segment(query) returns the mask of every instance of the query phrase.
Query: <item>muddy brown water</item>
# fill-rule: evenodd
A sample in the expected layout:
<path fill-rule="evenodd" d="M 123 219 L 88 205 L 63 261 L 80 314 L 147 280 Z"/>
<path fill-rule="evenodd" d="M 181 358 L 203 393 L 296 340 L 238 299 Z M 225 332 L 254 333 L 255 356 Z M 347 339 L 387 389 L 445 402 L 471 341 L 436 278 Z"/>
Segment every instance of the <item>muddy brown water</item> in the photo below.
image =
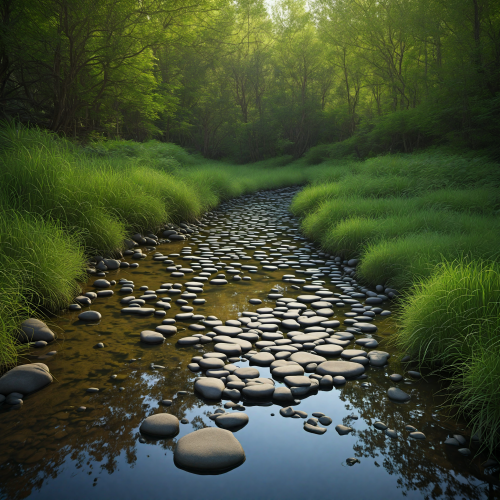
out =
<path fill-rule="evenodd" d="M 348 381 L 345 386 L 320 391 L 301 400 L 295 407 L 308 413 L 323 412 L 334 420 L 323 436 L 304 432 L 302 420 L 281 417 L 278 404 L 243 402 L 250 420 L 247 426 L 235 433 L 247 456 L 244 464 L 222 475 L 196 475 L 177 468 L 172 457 L 178 439 L 192 431 L 215 424 L 207 416 L 225 403 L 207 404 L 193 393 L 194 374 L 187 367 L 193 356 L 213 351 L 213 344 L 206 344 L 201 351 L 191 347 L 178 347 L 177 339 L 195 333 L 187 329 L 190 323 L 176 322 L 179 332 L 161 345 L 149 346 L 139 342 L 139 332 L 159 326 L 163 318 L 122 315 L 117 284 L 113 297 L 96 299 L 90 307 L 103 315 L 98 325 L 79 322 L 77 313 L 64 312 L 50 321 L 59 338 L 47 348 L 32 350 L 23 362 L 46 362 L 55 378 L 53 384 L 25 398 L 21 410 L 0 409 L 0 498 L 147 498 L 285 498 L 310 499 L 325 495 L 349 499 L 390 499 L 394 498 L 473 499 L 498 498 L 498 489 L 484 473 L 484 454 L 469 458 L 461 456 L 456 447 L 443 444 L 446 438 L 458 433 L 469 438 L 470 434 L 463 424 L 441 416 L 435 407 L 441 402 L 439 381 L 431 378 L 412 380 L 408 377 L 398 385 L 412 396 L 408 403 L 396 404 L 387 399 L 386 390 L 394 384 L 388 378 L 391 373 L 406 373 L 387 340 L 395 331 L 394 319 L 376 317 L 378 348 L 393 354 L 385 368 L 367 368 L 367 379 Z M 291 256 L 308 244 L 297 231 L 297 222 L 286 211 L 295 190 L 290 189 L 247 196 L 221 206 L 193 240 L 158 245 L 155 250 L 169 256 L 189 246 L 195 253 L 209 236 L 219 235 L 220 248 L 237 247 L 252 257 L 256 248 L 271 254 L 281 241 L 298 248 L 284 254 Z M 251 277 L 250 281 L 232 281 L 229 273 L 227 286 L 205 285 L 205 305 L 194 306 L 196 314 L 216 316 L 223 321 L 238 318 L 242 312 L 275 306 L 275 301 L 267 298 L 270 289 L 278 285 L 284 296 L 294 298 L 306 292 L 292 289 L 281 277 L 285 274 L 301 275 L 292 267 L 264 272 L 256 259 L 234 259 L 234 254 L 219 264 L 241 263 L 259 266 L 258 273 L 240 273 Z M 147 285 L 153 291 L 165 283 L 186 283 L 203 270 L 197 269 L 181 278 L 171 278 L 163 263 L 153 260 L 151 250 L 137 269 L 122 269 L 108 273 L 107 279 L 132 279 L 137 287 Z M 146 416 L 165 411 L 189 420 L 176 438 L 140 441 L 139 426 Z M 372 426 L 378 419 L 399 432 L 399 439 L 392 439 Z M 411 440 L 404 425 L 411 424 L 427 436 L 423 441 Z M 255 249 L 246 249 L 243 232 L 254 230 Z M 355 431 L 340 437 L 334 427 L 338 424 L 350 425 Z M 335 308 L 335 318 L 342 322 L 349 307 Z M 330 260 L 309 245 L 312 260 Z M 340 290 L 324 275 L 325 287 L 337 294 Z M 173 298 L 167 319 L 181 311 Z M 158 405 L 161 399 L 173 399 L 173 405 L 167 408 Z M 264 302 L 257 307 L 247 303 L 250 298 L 260 298 Z M 271 377 L 269 368 L 259 368 L 262 377 Z M 99 394 L 87 394 L 87 387 L 99 387 Z M 355 457 L 360 462 L 348 467 L 346 458 Z M 175 264 L 190 265 L 180 257 L 173 257 Z M 83 291 L 94 290 L 91 276 Z M 106 344 L 104 350 L 94 347 L 99 342 Z M 51 350 L 57 350 L 56 356 L 45 356 Z M 166 367 L 152 370 L 151 363 Z M 83 413 L 76 410 L 81 406 L 88 408 Z M 242 360 L 236 366 L 249 366 Z"/>

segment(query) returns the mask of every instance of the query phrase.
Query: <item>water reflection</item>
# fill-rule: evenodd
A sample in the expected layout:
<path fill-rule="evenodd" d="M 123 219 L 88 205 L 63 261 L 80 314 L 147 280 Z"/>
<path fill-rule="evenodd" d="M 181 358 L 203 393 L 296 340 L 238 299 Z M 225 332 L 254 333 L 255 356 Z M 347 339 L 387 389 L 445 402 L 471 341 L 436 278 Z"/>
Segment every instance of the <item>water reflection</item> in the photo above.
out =
<path fill-rule="evenodd" d="M 97 299 L 92 307 L 104 315 L 99 324 L 80 324 L 76 314 L 67 313 L 53 320 L 61 333 L 56 345 L 30 352 L 33 359 L 42 357 L 57 379 L 50 387 L 26 398 L 23 408 L 17 411 L 0 410 L 0 497 L 11 499 L 34 497 L 84 498 L 91 494 L 106 497 L 140 498 L 148 494 L 156 497 L 167 494 L 180 498 L 192 498 L 196 495 L 212 498 L 240 497 L 245 498 L 309 498 L 334 494 L 348 498 L 394 498 L 473 499 L 498 498 L 497 487 L 487 483 L 480 464 L 486 457 L 463 458 L 455 448 L 442 444 L 449 434 L 457 432 L 457 423 L 433 420 L 439 386 L 436 380 L 418 380 L 401 387 L 413 397 L 409 403 L 399 405 L 387 400 L 386 391 L 392 384 L 387 375 L 400 368 L 395 362 L 385 369 L 369 368 L 366 381 L 351 381 L 343 387 L 317 393 L 302 400 L 299 407 L 309 413 L 320 411 L 332 417 L 333 423 L 322 437 L 303 432 L 301 419 L 285 419 L 279 415 L 279 406 L 266 404 L 245 404 L 250 423 L 236 434 L 248 457 L 244 464 L 222 476 L 197 476 L 175 468 L 173 454 L 177 441 L 190 432 L 215 424 L 208 417 L 220 405 L 203 401 L 192 392 L 195 375 L 186 368 L 193 356 L 214 349 L 210 343 L 199 352 L 190 347 L 181 348 L 176 345 L 177 339 L 188 334 L 188 323 L 177 322 L 179 333 L 159 346 L 145 346 L 139 342 L 139 331 L 156 328 L 159 318 L 127 316 L 120 313 L 119 295 L 106 299 Z M 225 287 L 210 287 L 203 295 L 207 304 L 195 307 L 197 314 L 214 314 L 223 320 L 234 318 L 243 311 L 256 309 L 247 302 L 252 296 L 264 299 L 262 306 L 275 304 L 265 298 L 273 285 L 280 285 L 291 298 L 301 294 L 280 279 L 288 270 L 252 273 L 252 281 L 229 282 Z M 172 280 L 162 264 L 149 258 L 141 262 L 138 270 L 120 270 L 112 274 L 115 279 L 127 278 L 155 290 L 164 282 L 186 282 L 193 276 Z M 188 420 L 174 439 L 152 439 L 138 433 L 143 418 L 158 412 L 167 412 Z M 378 320 L 380 349 L 391 351 L 384 341 L 395 328 L 390 319 Z M 399 439 L 392 439 L 372 426 L 378 419 L 399 432 Z M 411 424 L 428 437 L 425 441 L 411 441 L 405 428 L 405 424 Z M 179 253 L 189 242 L 160 246 L 156 249 L 166 254 Z M 354 432 L 347 436 L 338 436 L 333 426 L 340 423 L 354 427 Z M 285 202 L 266 195 L 267 202 L 276 210 L 282 209 Z M 357 457 L 360 463 L 348 468 L 345 462 L 348 457 Z M 173 317 L 180 309 L 173 301 L 167 317 Z M 87 394 L 87 387 L 99 387 L 99 394 Z M 164 407 L 157 402 L 171 398 L 172 406 Z M 270 377 L 270 371 L 261 367 L 261 377 Z M 262 212 L 271 212 L 261 197 Z M 335 318 L 344 319 L 343 311 L 339 309 Z M 99 342 L 104 342 L 104 350 L 93 347 Z M 58 351 L 55 356 L 44 356 L 53 349 Z M 152 370 L 151 363 L 166 367 Z M 283 239 L 290 234 L 283 228 Z M 253 259 L 243 263 L 258 264 Z M 178 257 L 176 263 L 187 264 Z"/>

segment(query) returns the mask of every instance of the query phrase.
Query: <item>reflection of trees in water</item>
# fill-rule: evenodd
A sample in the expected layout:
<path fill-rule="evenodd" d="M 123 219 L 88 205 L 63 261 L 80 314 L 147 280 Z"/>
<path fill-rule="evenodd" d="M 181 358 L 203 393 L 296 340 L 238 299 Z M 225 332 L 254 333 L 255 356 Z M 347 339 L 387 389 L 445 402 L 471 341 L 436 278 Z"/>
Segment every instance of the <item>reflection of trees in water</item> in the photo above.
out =
<path fill-rule="evenodd" d="M 348 403 L 346 407 L 356 410 L 356 414 L 365 421 L 370 428 L 352 432 L 358 439 L 353 449 L 357 458 L 373 458 L 377 465 L 382 465 L 387 472 L 398 477 L 397 483 L 404 495 L 417 490 L 426 498 L 454 500 L 460 498 L 473 500 L 487 497 L 488 486 L 473 483 L 478 481 L 471 469 L 470 462 L 459 455 L 456 447 L 447 448 L 442 442 L 442 429 L 429 422 L 428 414 L 433 405 L 426 405 L 427 411 L 419 411 L 419 407 L 413 400 L 410 404 L 398 405 L 388 399 L 384 385 L 378 385 L 375 376 L 370 388 L 364 389 L 356 382 L 348 383 L 341 392 L 340 399 Z M 404 429 L 408 423 L 424 431 L 428 439 L 422 442 L 412 440 Z M 383 431 L 375 429 L 372 424 L 379 419 L 400 434 L 398 439 L 389 438 Z M 457 462 L 462 458 L 462 467 L 458 463 L 451 464 L 447 453 L 457 454 Z M 343 424 L 356 428 L 356 421 L 346 417 Z"/>
<path fill-rule="evenodd" d="M 79 412 L 60 403 L 52 401 L 35 413 L 24 409 L 18 412 L 0 412 L 0 426 L 2 430 L 0 438 L 0 497 L 12 499 L 25 498 L 34 490 L 39 490 L 47 479 L 56 479 L 67 458 L 75 462 L 75 468 L 86 470 L 91 476 L 96 465 L 111 474 L 117 470 L 121 454 L 132 468 L 137 460 L 137 447 L 140 434 L 138 429 L 144 417 L 160 412 L 167 411 L 181 419 L 194 409 L 205 405 L 192 393 L 175 397 L 171 407 L 163 408 L 156 403 L 163 398 L 173 397 L 177 392 L 192 387 L 192 374 L 177 357 L 179 367 L 174 369 L 152 371 L 146 368 L 132 368 L 127 373 L 125 391 L 117 392 L 122 382 L 107 384 L 106 389 L 92 398 L 85 412 Z M 171 451 L 175 449 L 177 439 L 150 439 L 146 438 L 147 442 Z M 196 415 L 188 425 L 196 430 L 207 426 L 202 415 Z M 71 398 L 66 391 L 54 391 L 53 398 L 63 402 Z M 51 409 L 58 407 L 65 408 L 58 412 Z"/>

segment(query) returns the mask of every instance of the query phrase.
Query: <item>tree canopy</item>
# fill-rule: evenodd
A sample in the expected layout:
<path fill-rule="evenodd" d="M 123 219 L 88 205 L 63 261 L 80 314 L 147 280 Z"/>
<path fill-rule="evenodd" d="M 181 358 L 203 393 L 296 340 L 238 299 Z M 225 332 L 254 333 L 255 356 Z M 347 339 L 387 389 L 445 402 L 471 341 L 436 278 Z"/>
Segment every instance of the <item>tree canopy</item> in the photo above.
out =
<path fill-rule="evenodd" d="M 377 148 L 407 151 L 440 140 L 484 148 L 498 141 L 500 101 L 500 3 L 493 0 L 309 0 L 276 0 L 269 8 L 263 0 L 21 0 L 4 0 L 1 5 L 0 58 L 0 103 L 4 118 L 14 118 L 82 139 L 107 137 L 143 140 L 151 138 L 178 143 L 212 158 L 231 157 L 243 163 L 281 154 L 300 156 L 314 145 L 357 139 L 357 144 L 368 144 L 362 154 L 377 153 Z"/>

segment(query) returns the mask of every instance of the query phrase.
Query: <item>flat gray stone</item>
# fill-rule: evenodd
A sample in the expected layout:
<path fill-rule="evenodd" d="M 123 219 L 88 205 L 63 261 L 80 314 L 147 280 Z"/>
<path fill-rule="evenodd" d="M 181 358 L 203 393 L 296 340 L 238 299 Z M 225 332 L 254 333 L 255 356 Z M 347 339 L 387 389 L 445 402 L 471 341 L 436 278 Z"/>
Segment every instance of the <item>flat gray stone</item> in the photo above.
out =
<path fill-rule="evenodd" d="M 311 363 L 321 363 L 326 362 L 326 358 L 313 354 L 305 352 L 296 352 L 291 355 L 289 359 L 305 367 L 307 365 Z"/>
<path fill-rule="evenodd" d="M 15 392 L 25 395 L 37 391 L 49 384 L 53 381 L 48 366 L 42 363 L 33 363 L 18 366 L 13 368 L 4 374 L 0 379 L 0 394 L 7 396 Z"/>
<path fill-rule="evenodd" d="M 270 366 L 272 362 L 276 361 L 275 360 L 275 356 L 270 353 L 266 352 L 260 352 L 250 358 L 250 362 L 259 366 Z"/>
<path fill-rule="evenodd" d="M 221 335 L 225 335 L 230 337 L 234 337 L 243 332 L 242 328 L 237 327 L 233 326 L 219 325 L 213 327 L 213 331 L 218 334 Z"/>
<path fill-rule="evenodd" d="M 334 377 L 340 375 L 347 378 L 353 378 L 359 376 L 365 372 L 364 366 L 360 364 L 347 361 L 327 361 L 318 365 L 316 372 L 321 375 L 331 375 Z"/>
<path fill-rule="evenodd" d="M 340 346 L 333 344 L 322 344 L 324 345 L 319 345 L 314 348 L 314 351 L 319 355 L 327 357 L 335 357 L 341 355 L 343 348 Z"/>
<path fill-rule="evenodd" d="M 104 279 L 97 279 L 93 284 L 94 287 L 99 288 L 106 288 L 110 286 L 111 286 L 110 282 Z"/>
<path fill-rule="evenodd" d="M 177 343 L 180 345 L 185 346 L 194 345 L 199 343 L 200 339 L 199 337 L 191 336 L 187 337 L 185 337 L 178 339 Z"/>
<path fill-rule="evenodd" d="M 426 439 L 426 437 L 424 433 L 416 431 L 417 432 L 412 432 L 409 434 L 410 438 L 418 440 L 422 440 Z"/>
<path fill-rule="evenodd" d="M 268 384 L 254 384 L 256 385 L 247 386 L 242 389 L 242 392 L 245 397 L 252 398 L 268 398 L 272 397 L 275 390 L 274 385 Z"/>
<path fill-rule="evenodd" d="M 89 310 L 90 311 L 85 311 L 79 314 L 78 318 L 82 321 L 98 321 L 102 318 L 101 314 L 97 311 Z"/>
<path fill-rule="evenodd" d="M 290 387 L 310 387 L 311 385 L 311 380 L 309 377 L 303 376 L 288 376 L 284 378 L 284 380 L 285 384 Z"/>
<path fill-rule="evenodd" d="M 278 402 L 287 402 L 292 401 L 295 399 L 294 398 L 291 391 L 288 387 L 279 387 L 277 388 L 276 388 L 273 394 L 273 399 Z"/>
<path fill-rule="evenodd" d="M 224 383 L 218 378 L 203 377 L 195 381 L 194 387 L 195 391 L 201 394 L 204 398 L 213 400 L 217 400 L 221 399 L 222 393 L 225 387 Z"/>
<path fill-rule="evenodd" d="M 235 413 L 225 413 L 216 418 L 215 422 L 217 426 L 222 428 L 231 430 L 236 429 L 240 429 L 244 427 L 248 423 L 249 419 L 248 415 L 246 413 L 239 412 Z"/>
<path fill-rule="evenodd" d="M 140 432 L 146 434 L 157 437 L 173 437 L 177 435 L 179 431 L 179 420 L 173 415 L 165 413 L 159 413 L 148 417 L 143 421 L 140 427 Z"/>
<path fill-rule="evenodd" d="M 308 432 L 321 435 L 322 434 L 324 434 L 327 430 L 326 428 L 320 427 L 316 425 L 312 425 L 308 423 L 305 423 L 304 426 L 304 430 L 306 430 Z"/>
<path fill-rule="evenodd" d="M 373 324 L 364 322 L 355 322 L 352 327 L 358 328 L 361 332 L 366 333 L 373 333 L 377 331 L 377 326 Z"/>
<path fill-rule="evenodd" d="M 204 369 L 219 369 L 223 368 L 225 364 L 223 360 L 222 359 L 214 358 L 203 358 L 197 362 Z"/>
<path fill-rule="evenodd" d="M 289 376 L 299 375 L 297 376 L 304 375 L 304 368 L 300 365 L 295 363 L 291 363 L 284 366 L 275 367 L 272 371 L 273 377 L 282 378 Z"/>
<path fill-rule="evenodd" d="M 225 429 L 207 427 L 188 434 L 180 439 L 174 453 L 174 461 L 177 466 L 183 469 L 191 470 L 197 472 L 212 473 L 223 472 L 234 468 L 242 464 L 245 460 L 245 454 L 241 445 L 231 432 Z"/>
<path fill-rule="evenodd" d="M 177 333 L 177 329 L 175 326 L 171 325 L 160 325 L 155 328 L 155 330 L 165 336 L 168 335 L 173 335 Z"/>
<path fill-rule="evenodd" d="M 260 375 L 259 371 L 255 368 L 249 367 L 245 367 L 243 368 L 238 368 L 232 373 L 236 376 L 241 379 L 251 379 L 258 378 Z"/>
<path fill-rule="evenodd" d="M 34 318 L 30 318 L 22 322 L 21 327 L 21 331 L 18 337 L 21 342 L 32 342 L 41 341 L 50 342 L 55 339 L 55 335 L 48 327 L 43 321 Z"/>
<path fill-rule="evenodd" d="M 242 352 L 242 348 L 239 344 L 220 342 L 222 343 L 218 343 L 214 346 L 214 350 L 217 352 L 222 353 L 229 357 L 241 356 Z"/>
<path fill-rule="evenodd" d="M 405 402 L 410 400 L 411 396 L 406 393 L 400 389 L 395 387 L 392 387 L 388 389 L 387 394 L 390 399 L 397 402 Z"/>
<path fill-rule="evenodd" d="M 150 330 L 146 330 L 141 332 L 140 336 L 140 340 L 145 343 L 150 344 L 160 344 L 164 342 L 165 340 L 164 336 L 161 333 Z"/>
<path fill-rule="evenodd" d="M 335 428 L 339 435 L 345 435 L 351 432 L 352 432 L 353 429 L 350 427 L 343 425 L 337 425 Z"/>

